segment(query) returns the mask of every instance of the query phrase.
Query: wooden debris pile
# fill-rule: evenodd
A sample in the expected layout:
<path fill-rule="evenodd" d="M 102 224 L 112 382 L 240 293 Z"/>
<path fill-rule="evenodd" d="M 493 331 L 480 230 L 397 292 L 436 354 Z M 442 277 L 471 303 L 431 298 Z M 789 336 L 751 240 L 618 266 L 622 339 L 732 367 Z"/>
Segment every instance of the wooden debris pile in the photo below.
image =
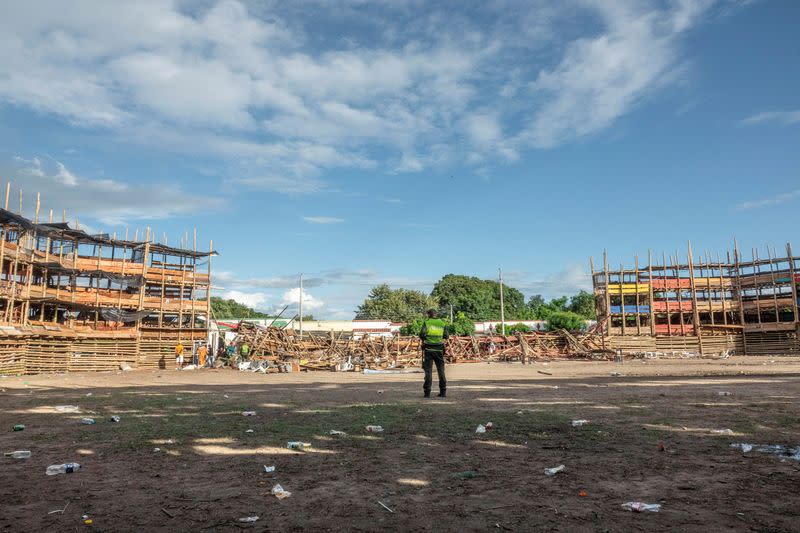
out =
<path fill-rule="evenodd" d="M 259 326 L 243 321 L 238 328 L 237 344 L 247 343 L 250 347 L 250 358 L 256 360 L 265 360 L 279 364 L 291 361 L 308 370 L 334 370 L 339 371 L 417 367 L 421 365 L 421 343 L 417 337 L 354 337 L 350 332 L 304 333 L 302 340 L 295 330 Z M 581 358 L 606 357 L 611 352 L 604 349 L 602 338 L 598 333 L 572 334 L 565 330 L 549 332 L 540 332 L 501 336 L 470 336 L 452 337 L 447 340 L 447 358 L 449 363 L 526 361 L 540 358 Z"/>

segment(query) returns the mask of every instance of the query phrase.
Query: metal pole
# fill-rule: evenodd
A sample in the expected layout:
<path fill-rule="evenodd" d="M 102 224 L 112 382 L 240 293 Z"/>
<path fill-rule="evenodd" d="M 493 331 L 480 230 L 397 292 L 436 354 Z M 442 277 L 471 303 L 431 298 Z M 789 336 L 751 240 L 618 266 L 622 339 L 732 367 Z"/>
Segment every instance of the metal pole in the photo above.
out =
<path fill-rule="evenodd" d="M 501 326 L 501 334 L 505 337 L 505 329 L 504 306 L 503 283 L 502 270 L 503 269 L 499 269 L 500 296 Z"/>
<path fill-rule="evenodd" d="M 303 333 L 303 275 L 301 272 L 300 277 L 300 284 L 299 307 L 299 335 L 302 340 Z"/>
<path fill-rule="evenodd" d="M 452 303 L 449 305 L 450 309 L 450 320 L 451 324 L 452 324 L 454 320 L 453 311 L 453 307 Z"/>

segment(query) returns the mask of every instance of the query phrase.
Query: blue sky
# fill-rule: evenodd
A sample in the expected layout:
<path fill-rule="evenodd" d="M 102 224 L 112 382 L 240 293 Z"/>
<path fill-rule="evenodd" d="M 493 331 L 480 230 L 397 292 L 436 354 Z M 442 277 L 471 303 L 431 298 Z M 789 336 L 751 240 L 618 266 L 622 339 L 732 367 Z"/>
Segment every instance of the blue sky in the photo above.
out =
<path fill-rule="evenodd" d="M 800 4 L 793 1 L 697 1 L 547 0 L 485 3 L 400 1 L 275 3 L 220 1 L 153 2 L 35 1 L 6 4 L 0 26 L 0 175 L 24 191 L 26 213 L 32 214 L 35 191 L 42 191 L 43 205 L 99 231 L 122 233 L 149 225 L 173 245 L 196 226 L 205 247 L 210 239 L 221 254 L 214 262 L 216 292 L 268 311 L 298 298 L 297 274 L 307 276 L 305 307 L 319 317 L 348 319 L 374 283 L 427 290 L 447 272 L 494 277 L 501 266 L 511 286 L 552 297 L 589 287 L 588 258 L 608 250 L 612 264 L 631 263 L 635 253 L 684 251 L 688 239 L 698 251 L 725 252 L 735 235 L 743 248 L 781 246 L 797 237 L 800 207 L 800 54 Z"/>

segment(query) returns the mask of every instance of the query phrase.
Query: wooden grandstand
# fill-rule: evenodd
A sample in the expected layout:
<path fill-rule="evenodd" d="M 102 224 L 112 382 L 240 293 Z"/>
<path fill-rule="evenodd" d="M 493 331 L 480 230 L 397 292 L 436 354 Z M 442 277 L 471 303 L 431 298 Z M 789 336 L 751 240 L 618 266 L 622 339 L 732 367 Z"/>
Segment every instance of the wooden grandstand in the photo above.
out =
<path fill-rule="evenodd" d="M 598 320 L 604 324 L 612 346 L 623 347 L 630 350 L 657 351 L 693 350 L 701 352 L 722 348 L 742 354 L 799 354 L 798 332 L 800 321 L 798 311 L 798 285 L 800 281 L 800 257 L 793 256 L 791 245 L 786 245 L 785 256 L 767 248 L 766 257 L 760 257 L 757 250 L 753 249 L 749 260 L 744 259 L 735 242 L 733 251 L 726 253 L 725 258 L 708 254 L 696 259 L 689 244 L 685 263 L 677 254 L 655 258 L 649 253 L 646 265 L 640 264 L 638 257 L 634 259 L 634 268 L 610 269 L 605 252 L 602 268 L 596 271 L 593 259 L 590 264 Z"/>
<path fill-rule="evenodd" d="M 0 211 L 0 374 L 116 369 L 124 362 L 133 367 L 164 367 L 172 362 L 174 346 L 180 341 L 187 345 L 207 338 L 210 312 L 210 283 L 213 242 L 208 251 L 197 251 L 196 231 L 193 249 L 179 248 L 156 242 L 149 227 L 139 239 L 138 229 L 132 239 L 84 232 L 77 223 L 71 227 L 63 216 L 61 222 L 54 222 L 52 209 L 46 222 L 40 222 L 40 198 L 38 194 L 33 220 L 23 216 L 21 191 L 18 212 L 9 211 L 10 183 L 6 186 L 4 207 Z"/>

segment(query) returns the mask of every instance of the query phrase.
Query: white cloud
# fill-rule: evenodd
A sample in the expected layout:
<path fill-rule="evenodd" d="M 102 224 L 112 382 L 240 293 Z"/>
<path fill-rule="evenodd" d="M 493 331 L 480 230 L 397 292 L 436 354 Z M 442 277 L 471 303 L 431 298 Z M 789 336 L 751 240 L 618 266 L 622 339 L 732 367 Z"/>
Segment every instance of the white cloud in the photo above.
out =
<path fill-rule="evenodd" d="M 139 182 L 131 184 L 108 178 L 93 179 L 78 175 L 60 161 L 35 157 L 28 159 L 16 156 L 17 167 L 8 173 L 22 177 L 25 190 L 41 191 L 43 208 L 48 205 L 58 212 L 65 208 L 70 216 L 91 217 L 104 224 L 121 225 L 132 221 L 169 218 L 177 215 L 220 207 L 223 201 L 215 196 L 206 197 L 186 190 L 178 183 L 149 183 Z"/>
<path fill-rule="evenodd" d="M 324 302 L 316 298 L 305 290 L 303 290 L 303 314 L 310 313 L 316 310 L 320 310 L 325 306 Z M 299 309 L 300 289 L 298 286 L 285 292 L 282 297 L 281 306 L 288 306 L 292 309 Z"/>
<path fill-rule="evenodd" d="M 800 189 L 793 190 L 781 193 L 774 196 L 758 200 L 744 202 L 735 206 L 735 209 L 740 211 L 756 209 L 778 204 L 785 203 L 800 197 Z"/>
<path fill-rule="evenodd" d="M 326 216 L 304 216 L 303 219 L 307 222 L 317 224 L 334 224 L 343 223 L 345 220 L 341 218 Z"/>
<path fill-rule="evenodd" d="M 225 292 L 222 297 L 226 299 L 232 299 L 253 309 L 262 309 L 267 300 L 266 294 L 258 292 L 243 292 L 236 290 L 230 290 Z"/>
<path fill-rule="evenodd" d="M 796 110 L 792 111 L 772 111 L 759 113 L 746 118 L 742 122 L 749 125 L 767 122 L 775 122 L 787 125 L 791 124 L 800 123 L 800 110 Z"/>
<path fill-rule="evenodd" d="M 680 66 L 678 38 L 696 22 L 711 2 L 680 2 L 671 10 L 654 9 L 651 3 L 631 3 L 594 0 L 588 2 L 600 16 L 606 28 L 599 36 L 575 39 L 567 47 L 564 56 L 554 68 L 541 70 L 531 88 L 548 99 L 534 114 L 532 124 L 520 135 L 523 142 L 539 148 L 550 148 L 575 138 L 605 129 L 621 116 L 627 113 L 648 93 L 672 81 L 671 76 Z"/>
<path fill-rule="evenodd" d="M 515 160 L 523 149 L 552 147 L 607 128 L 655 90 L 672 82 L 682 63 L 680 37 L 700 21 L 712 0 L 662 2 L 650 1 L 571 0 L 480 5 L 468 11 L 434 4 L 380 3 L 316 3 L 247 3 L 230 0 L 199 2 L 111 2 L 84 0 L 79 9 L 59 0 L 41 0 L 7 5 L 0 20 L 0 101 L 60 117 L 79 126 L 107 129 L 122 142 L 134 142 L 161 150 L 222 158 L 230 170 L 227 180 L 239 186 L 296 194 L 316 193 L 328 189 L 322 174 L 332 168 L 382 169 L 388 172 L 414 172 L 460 160 L 483 168 L 495 160 Z M 62 184 L 80 183 L 80 178 L 63 175 Z M 334 22 L 318 32 L 320 17 Z M 554 54 L 539 54 L 546 47 Z"/>

